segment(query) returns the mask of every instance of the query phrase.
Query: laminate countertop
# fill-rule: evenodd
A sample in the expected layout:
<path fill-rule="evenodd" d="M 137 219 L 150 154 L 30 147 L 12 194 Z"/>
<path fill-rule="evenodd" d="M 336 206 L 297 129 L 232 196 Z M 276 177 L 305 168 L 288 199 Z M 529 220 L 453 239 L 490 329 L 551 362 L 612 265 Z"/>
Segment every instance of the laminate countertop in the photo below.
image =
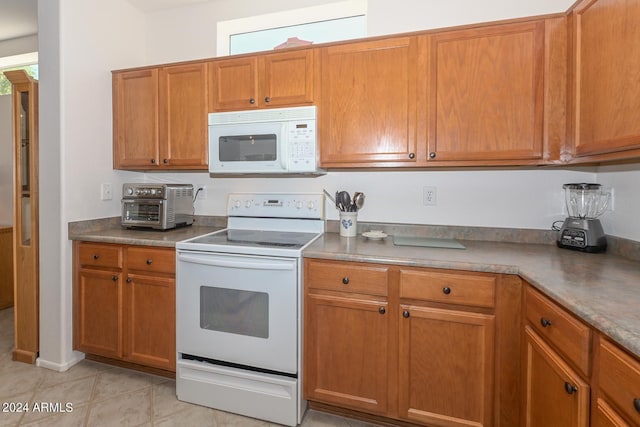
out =
<path fill-rule="evenodd" d="M 114 243 L 119 244 L 164 247 L 175 247 L 176 242 L 203 235 L 222 229 L 223 227 L 193 225 L 164 231 L 127 229 L 118 225 L 114 225 L 109 227 L 99 229 L 75 230 L 69 232 L 69 239 L 73 240 L 104 243 Z"/>
<path fill-rule="evenodd" d="M 592 254 L 562 249 L 550 244 L 509 243 L 466 240 L 459 240 L 467 249 L 449 249 L 406 246 L 394 246 L 391 235 L 382 240 L 369 240 L 359 235 L 353 238 L 345 238 L 336 233 L 326 233 L 304 250 L 303 257 L 348 261 L 367 262 L 518 275 L 584 321 L 610 338 L 640 358 L 640 262 L 609 254 Z"/>

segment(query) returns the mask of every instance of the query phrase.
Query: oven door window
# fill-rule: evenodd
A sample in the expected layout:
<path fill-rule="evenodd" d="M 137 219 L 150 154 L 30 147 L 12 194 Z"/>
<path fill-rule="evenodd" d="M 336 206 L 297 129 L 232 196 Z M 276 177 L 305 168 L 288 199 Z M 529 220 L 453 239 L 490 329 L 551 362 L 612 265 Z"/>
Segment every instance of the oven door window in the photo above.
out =
<path fill-rule="evenodd" d="M 277 138 L 276 134 L 261 134 L 257 135 L 247 135 L 221 136 L 219 139 L 219 159 L 223 162 L 271 162 L 277 160 Z"/>
<path fill-rule="evenodd" d="M 209 330 L 267 339 L 269 335 L 269 294 L 262 292 L 200 286 L 200 328 Z"/>
<path fill-rule="evenodd" d="M 132 201 L 130 202 L 125 202 L 124 207 L 124 217 L 126 221 L 152 223 L 160 223 L 161 217 L 161 201 L 150 202 L 138 201 Z"/>

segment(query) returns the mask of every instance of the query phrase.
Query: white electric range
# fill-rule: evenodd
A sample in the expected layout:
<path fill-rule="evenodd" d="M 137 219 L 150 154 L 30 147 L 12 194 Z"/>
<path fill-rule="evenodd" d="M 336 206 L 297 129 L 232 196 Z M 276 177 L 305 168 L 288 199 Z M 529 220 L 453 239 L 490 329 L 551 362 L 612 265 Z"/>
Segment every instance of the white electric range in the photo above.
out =
<path fill-rule="evenodd" d="M 177 362 L 176 386 L 178 399 L 218 409 L 292 426 L 301 422 L 306 406 L 302 393 L 302 250 L 324 232 L 324 194 L 229 194 L 227 203 L 228 225 L 226 229 L 181 242 L 176 244 L 177 268 L 176 284 Z"/>

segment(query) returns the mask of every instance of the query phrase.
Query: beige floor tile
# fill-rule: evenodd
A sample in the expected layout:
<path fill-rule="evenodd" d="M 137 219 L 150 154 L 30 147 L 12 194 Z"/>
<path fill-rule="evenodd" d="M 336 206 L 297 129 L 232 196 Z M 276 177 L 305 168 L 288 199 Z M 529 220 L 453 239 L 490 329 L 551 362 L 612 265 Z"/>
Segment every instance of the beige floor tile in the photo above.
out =
<path fill-rule="evenodd" d="M 98 427 L 111 426 L 139 426 L 151 423 L 151 386 L 144 389 L 122 394 L 90 404 L 88 421 L 87 426 L 94 426 Z"/>
<path fill-rule="evenodd" d="M 47 387 L 60 384 L 66 382 L 89 377 L 94 377 L 100 373 L 114 368 L 110 366 L 86 360 L 83 360 L 66 371 L 64 372 L 58 372 L 51 370 L 46 370 L 41 387 Z"/>
<path fill-rule="evenodd" d="M 174 413 L 198 406 L 192 404 L 180 401 L 176 398 L 175 381 L 171 380 L 166 381 L 153 386 L 153 414 L 154 418 L 162 418 Z"/>
<path fill-rule="evenodd" d="M 8 361 L 0 369 L 0 399 L 3 401 L 12 396 L 29 392 L 35 392 L 36 388 L 40 383 L 44 373 L 44 369 L 20 362 Z"/>
<path fill-rule="evenodd" d="M 231 413 L 215 410 L 214 409 L 214 414 L 217 427 L 265 427 L 273 425 L 266 421 L 254 419 Z"/>
<path fill-rule="evenodd" d="M 28 421 L 26 416 L 22 421 L 20 426 L 37 427 L 83 427 L 85 424 L 87 409 L 87 405 L 83 406 L 73 406 L 73 410 L 69 412 L 60 412 L 46 415 L 45 417 L 40 417 L 34 421 Z"/>
<path fill-rule="evenodd" d="M 220 425 L 215 422 L 214 410 L 196 405 L 186 404 L 186 408 L 167 417 L 154 420 L 154 427 L 183 427 L 187 426 L 210 427 L 219 427 Z"/>
<path fill-rule="evenodd" d="M 31 392 L 15 395 L 9 398 L 0 398 L 0 402 L 2 405 L 0 408 L 0 427 L 11 426 L 16 426 L 27 412 L 20 412 L 24 407 L 23 403 L 30 404 L 31 398 L 34 394 Z"/>
<path fill-rule="evenodd" d="M 98 400 L 111 397 L 117 394 L 139 390 L 145 388 L 150 388 L 153 384 L 158 382 L 157 377 L 150 375 L 121 368 L 115 368 L 97 374 L 97 383 L 94 390 L 93 399 Z"/>
<path fill-rule="evenodd" d="M 79 408 L 86 405 L 89 401 L 96 380 L 95 376 L 76 380 L 64 382 L 60 384 L 38 389 L 32 399 L 32 404 L 48 404 L 59 405 L 60 409 L 56 412 L 73 412 L 73 408 Z M 33 411 L 25 415 L 22 422 L 31 422 L 52 415 L 51 412 L 44 411 L 38 412 Z M 57 409 L 55 405 L 53 410 Z"/>

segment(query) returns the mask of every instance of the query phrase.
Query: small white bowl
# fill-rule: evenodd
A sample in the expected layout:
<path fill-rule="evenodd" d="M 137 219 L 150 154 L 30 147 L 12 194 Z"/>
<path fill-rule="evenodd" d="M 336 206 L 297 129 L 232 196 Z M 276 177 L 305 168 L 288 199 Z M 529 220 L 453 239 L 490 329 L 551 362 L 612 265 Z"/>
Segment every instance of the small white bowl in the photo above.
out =
<path fill-rule="evenodd" d="M 379 230 L 372 230 L 370 231 L 361 233 L 363 234 L 361 235 L 370 240 L 381 240 L 387 237 L 387 234 Z"/>

